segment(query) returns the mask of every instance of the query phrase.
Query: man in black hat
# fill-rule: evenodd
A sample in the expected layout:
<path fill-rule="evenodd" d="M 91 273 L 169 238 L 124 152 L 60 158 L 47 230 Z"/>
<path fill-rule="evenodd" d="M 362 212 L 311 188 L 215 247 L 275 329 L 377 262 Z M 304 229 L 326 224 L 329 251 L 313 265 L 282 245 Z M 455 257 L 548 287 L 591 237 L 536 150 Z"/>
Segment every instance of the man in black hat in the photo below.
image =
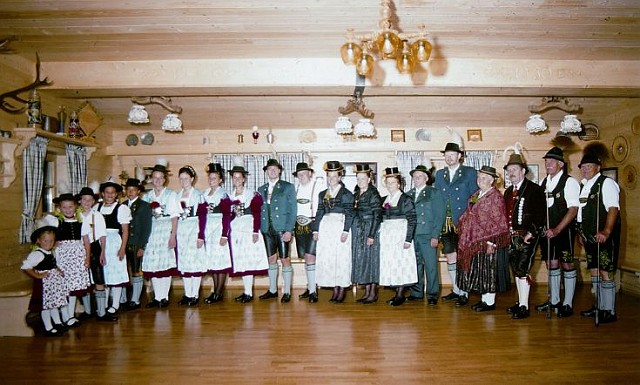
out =
<path fill-rule="evenodd" d="M 441 230 L 440 239 L 443 245 L 443 253 L 447 259 L 447 269 L 453 285 L 452 292 L 441 298 L 445 301 L 456 300 L 456 306 L 465 306 L 468 302 L 468 294 L 460 290 L 456 283 L 457 257 L 457 249 L 458 241 L 457 226 L 459 218 L 466 209 L 468 198 L 477 190 L 476 175 L 476 169 L 460 164 L 464 153 L 457 143 L 447 143 L 443 152 L 446 167 L 436 172 L 435 187 L 439 192 L 440 203 L 437 223 Z"/>
<path fill-rule="evenodd" d="M 275 159 L 269 159 L 263 169 L 267 174 L 268 182 L 258 188 L 258 193 L 262 195 L 263 201 L 261 216 L 261 228 L 267 252 L 269 263 L 268 273 L 270 286 L 267 292 L 258 298 L 263 299 L 277 298 L 277 283 L 278 269 L 277 258 L 280 257 L 282 264 L 283 279 L 284 279 L 282 303 L 291 302 L 291 288 L 293 271 L 290 258 L 290 243 L 294 233 L 297 213 L 296 192 L 293 184 L 279 179 L 282 171 L 282 165 Z"/>
<path fill-rule="evenodd" d="M 140 297 L 142 292 L 144 280 L 142 269 L 142 262 L 145 249 L 150 236 L 152 224 L 152 212 L 149 203 L 139 198 L 140 194 L 144 189 L 140 181 L 135 178 L 128 178 L 125 184 L 127 200 L 122 203 L 125 204 L 130 208 L 132 218 L 129 227 L 129 235 L 126 247 L 126 253 L 132 287 L 131 299 L 125 306 L 125 310 L 134 310 L 140 308 Z"/>
<path fill-rule="evenodd" d="M 438 241 L 441 225 L 436 219 L 435 215 L 439 192 L 432 186 L 433 180 L 431 173 L 425 165 L 418 165 L 414 170 L 410 171 L 414 187 L 406 193 L 415 201 L 417 221 L 414 238 L 414 243 L 416 251 L 418 282 L 410 288 L 409 301 L 416 300 L 422 300 L 425 294 L 425 272 L 427 287 L 426 292 L 428 305 L 437 305 L 440 285 L 437 253 Z"/>
<path fill-rule="evenodd" d="M 515 305 L 507 309 L 508 314 L 512 314 L 512 319 L 523 319 L 529 317 L 529 296 L 531 279 L 529 274 L 534 258 L 540 235 L 546 223 L 544 190 L 538 185 L 525 177 L 528 171 L 526 163 L 520 154 L 513 153 L 504 168 L 511 184 L 504 194 L 506 210 L 511 234 L 511 241 L 509 249 L 509 258 L 515 281 L 519 298 Z"/>
<path fill-rule="evenodd" d="M 597 302 L 592 308 L 581 312 L 583 316 L 594 317 L 598 311 L 599 323 L 615 322 L 617 318 L 615 311 L 615 284 L 614 277 L 617 265 L 621 227 L 619 194 L 620 188 L 616 182 L 600 173 L 602 162 L 595 154 L 588 153 L 583 156 L 579 166 L 582 179 L 581 183 L 580 202 L 577 216 L 577 220 L 587 259 L 587 265 L 591 273 L 591 281 L 596 297 Z"/>
<path fill-rule="evenodd" d="M 546 242 L 542 242 L 541 246 L 542 256 L 547 262 L 549 278 L 549 300 L 535 307 L 539 311 L 547 311 L 550 307 L 558 310 L 557 316 L 561 318 L 570 316 L 574 313 L 572 308 L 577 276 L 573 258 L 574 250 L 573 245 L 575 234 L 573 228 L 573 222 L 577 214 L 579 203 L 580 186 L 576 179 L 568 175 L 562 149 L 553 146 L 544 156 L 547 177 L 543 181 L 541 186 L 545 192 L 547 201 L 547 228 L 545 232 Z M 560 304 L 560 284 L 561 276 L 560 263 L 564 276 L 564 286 L 565 290 L 564 301 Z"/>
<path fill-rule="evenodd" d="M 305 162 L 301 162 L 296 164 L 296 170 L 293 174 L 298 180 L 296 187 L 297 211 L 297 216 L 295 228 L 295 236 L 298 258 L 304 258 L 305 262 L 305 268 L 307 279 L 307 289 L 298 297 L 305 300 L 307 297 L 310 303 L 314 303 L 318 301 L 318 295 L 316 290 L 315 267 L 316 242 L 313 238 L 312 226 L 318 205 L 318 195 L 322 188 L 321 183 L 317 183 L 316 179 L 311 180 L 315 171 Z"/>

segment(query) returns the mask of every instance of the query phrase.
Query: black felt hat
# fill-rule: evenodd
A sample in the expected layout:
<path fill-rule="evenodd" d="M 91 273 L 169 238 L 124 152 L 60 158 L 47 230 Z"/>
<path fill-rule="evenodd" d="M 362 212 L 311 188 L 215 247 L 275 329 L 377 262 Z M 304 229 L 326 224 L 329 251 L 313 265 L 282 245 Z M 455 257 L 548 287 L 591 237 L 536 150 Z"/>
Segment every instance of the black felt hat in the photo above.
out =
<path fill-rule="evenodd" d="M 89 187 L 82 187 L 80 191 L 75 197 L 77 201 L 80 201 L 82 197 L 83 196 L 87 195 L 91 196 L 96 200 L 98 199 L 98 195 L 94 193 L 93 189 Z"/>
<path fill-rule="evenodd" d="M 297 176 L 297 173 L 300 171 L 311 171 L 313 174 L 314 170 L 313 169 L 309 167 L 308 163 L 304 162 L 300 162 L 298 163 L 297 163 L 295 172 L 291 173 L 295 176 Z"/>
<path fill-rule="evenodd" d="M 370 169 L 370 165 L 367 163 L 356 163 L 354 167 L 354 173 L 358 174 L 359 173 L 366 173 L 369 175 L 371 174 L 372 170 Z"/>
<path fill-rule="evenodd" d="M 265 171 L 271 166 L 277 166 L 282 172 L 283 168 L 282 166 L 277 159 L 273 159 L 273 158 L 268 160 L 266 165 L 263 167 L 263 171 Z"/>
<path fill-rule="evenodd" d="M 385 167 L 384 177 L 397 176 L 401 175 L 399 171 L 398 167 L 387 167 L 386 169 Z"/>
<path fill-rule="evenodd" d="M 240 173 L 241 173 L 246 176 L 247 174 L 248 176 L 249 172 L 247 172 L 243 166 L 242 166 L 234 165 L 230 171 L 229 169 L 229 174 L 231 174 L 231 175 L 237 172 Z"/>
<path fill-rule="evenodd" d="M 584 154 L 578 166 L 580 169 L 583 164 L 585 164 L 590 163 L 602 166 L 602 163 L 599 157 L 593 153 L 587 153 L 585 154 Z"/>
<path fill-rule="evenodd" d="M 451 151 L 456 152 L 457 152 L 463 155 L 464 153 L 465 152 L 461 150 L 459 144 L 451 142 L 450 142 L 448 143 L 447 143 L 444 150 L 440 152 L 444 153 L 449 152 Z"/>
<path fill-rule="evenodd" d="M 328 161 L 324 164 L 323 168 L 325 172 L 337 171 L 338 172 L 344 171 L 344 168 L 342 164 L 338 161 Z"/>
<path fill-rule="evenodd" d="M 144 189 L 143 185 L 139 179 L 135 178 L 128 178 L 125 184 L 125 188 L 128 187 L 136 187 L 140 190 L 144 190 Z"/>
<path fill-rule="evenodd" d="M 565 162 L 564 157 L 563 151 L 560 147 L 555 146 L 549 150 L 543 157 L 543 159 L 554 159 L 560 161 Z"/>
<path fill-rule="evenodd" d="M 226 172 L 220 163 L 209 163 L 206 168 L 206 172 L 209 174 L 214 173 L 218 173 L 222 175 Z"/>
<path fill-rule="evenodd" d="M 99 190 L 101 193 L 104 192 L 105 189 L 109 187 L 114 187 L 117 193 L 124 191 L 122 185 L 119 184 L 111 180 L 109 180 L 101 184 L 100 185 Z"/>
<path fill-rule="evenodd" d="M 482 166 L 480 170 L 477 171 L 491 176 L 496 179 L 500 178 L 495 168 L 490 166 Z"/>

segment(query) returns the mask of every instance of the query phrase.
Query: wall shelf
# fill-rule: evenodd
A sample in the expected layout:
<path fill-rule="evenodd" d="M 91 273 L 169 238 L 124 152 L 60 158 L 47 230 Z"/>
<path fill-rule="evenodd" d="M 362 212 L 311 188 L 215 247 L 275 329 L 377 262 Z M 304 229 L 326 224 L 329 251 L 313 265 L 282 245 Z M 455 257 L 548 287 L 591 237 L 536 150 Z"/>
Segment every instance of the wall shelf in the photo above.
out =
<path fill-rule="evenodd" d="M 33 137 L 38 136 L 46 138 L 50 140 L 50 144 L 57 145 L 63 148 L 65 144 L 72 144 L 85 147 L 87 152 L 87 160 L 90 158 L 97 147 L 93 141 L 71 138 L 39 129 L 29 128 L 15 128 L 14 131 L 16 137 L 21 143 L 18 153 L 21 154 L 23 149 L 25 148 Z"/>

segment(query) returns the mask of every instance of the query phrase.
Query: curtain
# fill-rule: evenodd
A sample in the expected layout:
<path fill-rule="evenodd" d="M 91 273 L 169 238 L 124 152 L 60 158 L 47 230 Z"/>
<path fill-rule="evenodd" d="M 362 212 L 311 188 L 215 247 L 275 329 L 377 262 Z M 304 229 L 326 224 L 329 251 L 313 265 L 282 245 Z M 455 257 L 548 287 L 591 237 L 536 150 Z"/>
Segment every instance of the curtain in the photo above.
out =
<path fill-rule="evenodd" d="M 40 201 L 42 193 L 44 180 L 44 166 L 47 149 L 48 139 L 36 136 L 23 151 L 23 208 L 19 238 L 21 244 L 30 242 L 30 236 L 34 229 L 34 217 L 37 211 Z"/>
<path fill-rule="evenodd" d="M 396 151 L 396 160 L 398 169 L 405 180 L 405 184 L 404 191 L 408 191 L 413 187 L 413 183 L 409 173 L 412 170 L 419 164 L 424 164 L 425 153 L 421 151 Z M 427 164 L 427 168 L 431 168 L 431 164 Z M 384 175 L 384 171 L 382 170 L 381 175 Z"/>
<path fill-rule="evenodd" d="M 472 167 L 478 171 L 482 166 L 493 166 L 493 151 L 465 151 L 464 161 L 464 165 Z"/>
<path fill-rule="evenodd" d="M 78 194 L 81 188 L 87 185 L 87 171 L 86 150 L 84 147 L 70 144 L 66 144 L 66 154 L 71 192 L 73 194 Z"/>
<path fill-rule="evenodd" d="M 266 183 L 266 175 L 262 169 L 267 162 L 272 156 L 268 154 L 248 154 L 244 155 L 230 154 L 216 154 L 214 158 L 216 163 L 220 163 L 227 172 L 233 168 L 234 164 L 242 163 L 241 164 L 249 174 L 246 177 L 245 188 L 252 191 L 256 191 L 258 187 L 265 183 Z M 232 189 L 232 185 L 231 182 L 226 182 L 226 189 L 229 193 Z M 225 177 L 228 181 L 230 176 L 228 174 Z"/>
<path fill-rule="evenodd" d="M 281 175 L 281 179 L 291 183 L 294 183 L 295 178 L 292 173 L 296 170 L 297 163 L 306 161 L 303 152 L 297 153 L 278 153 L 279 161 L 283 167 L 283 170 Z"/>

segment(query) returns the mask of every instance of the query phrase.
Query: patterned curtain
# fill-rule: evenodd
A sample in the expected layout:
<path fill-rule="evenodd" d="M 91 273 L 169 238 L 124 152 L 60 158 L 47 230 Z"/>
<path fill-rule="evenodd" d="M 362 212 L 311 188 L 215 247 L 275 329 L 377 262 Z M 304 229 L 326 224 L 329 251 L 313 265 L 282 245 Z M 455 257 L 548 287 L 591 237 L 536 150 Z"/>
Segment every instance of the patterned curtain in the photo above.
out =
<path fill-rule="evenodd" d="M 405 181 L 404 191 L 410 190 L 413 186 L 413 184 L 409 172 L 414 169 L 418 165 L 424 163 L 425 153 L 421 151 L 396 151 L 396 160 L 398 168 Z M 382 176 L 384 174 L 384 170 L 380 170 Z M 429 165 L 425 165 L 429 168 L 431 167 L 430 163 Z"/>
<path fill-rule="evenodd" d="M 220 163 L 227 172 L 232 169 L 234 164 L 240 160 L 245 169 L 249 173 L 246 177 L 245 187 L 252 191 L 256 191 L 258 187 L 267 182 L 265 173 L 262 169 L 272 155 L 266 154 L 248 154 L 244 155 L 230 154 L 216 154 L 213 161 Z M 232 190 L 232 184 L 227 181 L 226 186 L 227 191 Z M 229 175 L 224 176 L 229 180 Z"/>
<path fill-rule="evenodd" d="M 71 191 L 69 191 L 73 194 L 79 193 L 82 187 L 86 186 L 87 180 L 87 171 L 86 150 L 84 147 L 70 144 L 66 144 L 66 154 L 68 169 Z"/>
<path fill-rule="evenodd" d="M 494 159 L 492 151 L 465 151 L 464 165 L 472 167 L 478 170 L 483 166 L 493 166 L 493 161 Z"/>
<path fill-rule="evenodd" d="M 281 179 L 291 183 L 294 183 L 295 178 L 292 173 L 295 171 L 297 163 L 306 161 L 304 155 L 301 151 L 300 153 L 278 153 L 279 161 L 283 165 L 283 170 L 281 175 Z"/>
<path fill-rule="evenodd" d="M 30 236 L 34 229 L 34 218 L 37 211 L 42 193 L 44 180 L 44 166 L 47 149 L 48 139 L 40 137 L 35 137 L 23 151 L 23 210 L 20 230 L 19 235 L 19 242 L 22 244 L 30 242 Z"/>

